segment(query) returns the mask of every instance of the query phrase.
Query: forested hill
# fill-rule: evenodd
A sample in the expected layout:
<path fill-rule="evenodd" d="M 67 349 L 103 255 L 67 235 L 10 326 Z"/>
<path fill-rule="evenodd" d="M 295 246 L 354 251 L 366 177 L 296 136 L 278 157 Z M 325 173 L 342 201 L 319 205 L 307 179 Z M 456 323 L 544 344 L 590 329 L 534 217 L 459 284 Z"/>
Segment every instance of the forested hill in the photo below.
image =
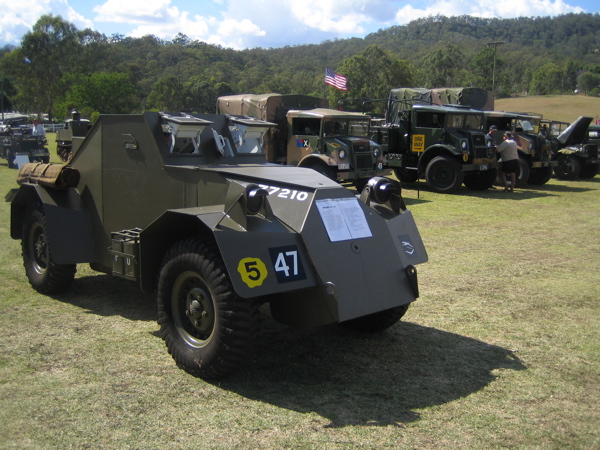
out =
<path fill-rule="evenodd" d="M 18 47 L 0 49 L 0 65 L 5 93 L 4 104 L 23 111 L 48 112 L 55 117 L 63 117 L 75 106 L 87 117 L 97 113 L 127 113 L 151 109 L 213 112 L 216 98 L 221 95 L 274 92 L 327 96 L 332 104 L 343 98 L 364 97 L 385 98 L 391 88 L 406 86 L 434 87 L 451 86 L 472 86 L 492 90 L 499 97 L 522 93 L 542 94 L 571 93 L 577 89 L 591 95 L 600 95 L 600 13 L 590 14 L 571 14 L 550 18 L 484 19 L 467 16 L 455 17 L 435 16 L 380 30 L 363 38 L 338 39 L 315 45 L 303 45 L 264 49 L 259 48 L 237 51 L 192 40 L 181 34 L 171 41 L 164 41 L 154 36 L 133 38 L 115 35 L 108 37 L 91 30 L 78 30 L 59 16 L 42 16 Z M 339 91 L 324 84 L 324 71 L 327 66 L 348 78 L 348 92 Z"/>
<path fill-rule="evenodd" d="M 542 51 L 548 57 L 573 58 L 596 63 L 600 48 L 600 14 L 569 14 L 556 17 L 548 17 L 505 19 L 488 19 L 469 16 L 451 17 L 436 16 L 416 20 L 405 26 L 396 26 L 368 35 L 364 41 L 368 44 L 375 44 L 397 52 L 401 58 L 411 59 L 411 55 L 422 55 L 432 47 L 444 43 L 452 43 L 472 50 L 489 42 L 503 42 L 512 49 L 520 49 L 525 52 L 537 53 Z"/>

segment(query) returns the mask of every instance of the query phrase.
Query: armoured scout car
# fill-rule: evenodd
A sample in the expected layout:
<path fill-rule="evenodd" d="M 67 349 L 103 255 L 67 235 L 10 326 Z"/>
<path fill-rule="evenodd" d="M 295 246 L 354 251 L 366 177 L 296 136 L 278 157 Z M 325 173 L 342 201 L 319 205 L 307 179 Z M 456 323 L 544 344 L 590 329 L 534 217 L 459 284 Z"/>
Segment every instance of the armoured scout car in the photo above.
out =
<path fill-rule="evenodd" d="M 217 100 L 217 112 L 222 113 L 244 115 L 258 119 L 273 122 L 278 126 L 264 136 L 268 161 L 273 162 L 311 168 L 339 182 L 352 182 L 361 190 L 371 176 L 392 174 L 385 166 L 381 146 L 369 139 L 370 116 L 360 113 L 340 111 L 328 108 L 327 100 L 313 96 L 271 94 L 257 95 L 244 94 L 221 97 Z"/>
<path fill-rule="evenodd" d="M 157 292 L 159 331 L 178 366 L 196 376 L 213 379 L 230 374 L 249 357 L 259 324 L 259 305 L 269 303 L 274 319 L 293 326 L 306 327 L 338 322 L 359 330 L 372 331 L 385 329 L 399 320 L 419 294 L 415 265 L 427 261 L 427 255 L 410 211 L 405 209 L 398 181 L 380 177 L 371 178 L 360 196 L 314 170 L 267 163 L 260 141 L 272 123 L 223 115 L 173 115 L 148 112 L 142 115 L 102 115 L 70 159 L 70 164 L 28 165 L 19 172 L 19 188 L 10 191 L 6 200 L 11 202 L 11 237 L 21 240 L 26 274 L 33 289 L 48 295 L 66 290 L 73 282 L 77 264 L 89 263 L 94 270 L 137 282 L 145 293 Z"/>

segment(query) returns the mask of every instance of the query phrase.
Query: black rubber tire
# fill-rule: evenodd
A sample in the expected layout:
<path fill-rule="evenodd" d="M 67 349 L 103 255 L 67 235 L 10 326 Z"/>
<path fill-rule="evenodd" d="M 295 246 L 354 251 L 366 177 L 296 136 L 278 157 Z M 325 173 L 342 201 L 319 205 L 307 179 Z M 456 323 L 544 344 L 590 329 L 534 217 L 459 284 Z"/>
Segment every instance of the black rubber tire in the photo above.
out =
<path fill-rule="evenodd" d="M 527 161 L 523 158 L 519 156 L 518 161 L 519 168 L 516 177 L 516 186 L 519 187 L 526 185 L 530 176 L 530 172 L 531 170 L 529 165 Z"/>
<path fill-rule="evenodd" d="M 557 157 L 558 165 L 554 167 L 554 172 L 557 177 L 562 180 L 573 180 L 578 177 L 581 169 L 581 165 L 577 157 L 570 155 L 566 155 L 562 154 Z"/>
<path fill-rule="evenodd" d="M 214 243 L 207 239 L 181 240 L 167 252 L 160 270 L 158 288 L 158 322 L 160 326 L 160 333 L 170 353 L 180 368 L 195 376 L 206 379 L 221 378 L 231 374 L 250 359 L 259 328 L 259 316 L 258 305 L 255 301 L 241 298 L 236 295 L 222 259 Z"/>
<path fill-rule="evenodd" d="M 464 177 L 460 164 L 451 158 L 446 156 L 437 156 L 432 159 L 426 167 L 425 176 L 427 184 L 433 191 L 440 193 L 453 193 L 457 191 L 463 183 Z"/>
<path fill-rule="evenodd" d="M 312 164 L 308 167 L 324 175 L 334 181 L 338 181 L 337 180 L 336 174 L 333 168 L 329 166 L 322 162 L 318 162 Z"/>
<path fill-rule="evenodd" d="M 57 264 L 53 261 L 48 238 L 46 217 L 41 204 L 35 202 L 26 211 L 23 222 L 22 237 L 22 256 L 27 277 L 32 287 L 37 291 L 46 295 L 58 294 L 67 290 L 74 280 L 76 269 L 76 264 L 63 265 Z"/>
<path fill-rule="evenodd" d="M 491 169 L 484 171 L 476 171 L 465 174 L 464 183 L 466 187 L 472 190 L 484 191 L 492 187 L 497 177 L 497 169 Z"/>
<path fill-rule="evenodd" d="M 417 181 L 419 177 L 418 176 L 418 170 L 413 170 L 398 168 L 393 169 L 395 175 L 398 179 L 400 181 L 404 183 L 413 183 Z"/>
<path fill-rule="evenodd" d="M 587 164 L 581 165 L 580 170 L 578 176 L 582 179 L 591 179 L 595 177 L 599 172 L 600 166 L 600 164 L 596 163 L 594 164 Z"/>
<path fill-rule="evenodd" d="M 526 183 L 533 185 L 544 185 L 549 181 L 552 176 L 553 171 L 551 167 L 541 167 L 539 168 L 535 168 L 531 169 L 529 177 Z"/>
<path fill-rule="evenodd" d="M 410 304 L 406 304 L 393 308 L 343 322 L 339 324 L 345 327 L 356 331 L 367 332 L 377 332 L 385 330 L 395 324 L 404 316 L 408 309 Z"/>

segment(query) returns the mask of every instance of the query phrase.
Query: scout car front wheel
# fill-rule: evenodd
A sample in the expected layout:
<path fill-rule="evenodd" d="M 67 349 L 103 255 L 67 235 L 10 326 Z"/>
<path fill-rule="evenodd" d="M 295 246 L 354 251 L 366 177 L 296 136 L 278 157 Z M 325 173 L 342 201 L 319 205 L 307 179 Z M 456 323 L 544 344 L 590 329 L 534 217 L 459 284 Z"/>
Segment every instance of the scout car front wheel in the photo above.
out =
<path fill-rule="evenodd" d="M 27 209 L 24 217 L 22 233 L 22 253 L 26 274 L 31 285 L 35 290 L 43 294 L 50 295 L 63 292 L 68 289 L 74 278 L 76 271 L 76 264 L 63 265 L 57 264 L 53 261 L 48 238 L 46 217 L 41 204 L 34 204 Z"/>
<path fill-rule="evenodd" d="M 399 321 L 405 314 L 410 304 L 406 304 L 379 312 L 340 323 L 344 327 L 358 331 L 367 332 L 375 332 L 382 331 L 390 327 Z"/>
<path fill-rule="evenodd" d="M 209 379 L 219 378 L 230 374 L 249 359 L 258 331 L 259 320 L 258 313 L 258 305 L 253 301 L 239 298 L 234 292 L 223 262 L 215 247 L 209 241 L 198 239 L 181 241 L 173 246 L 165 256 L 159 277 L 158 296 L 158 320 L 161 335 L 178 366 L 194 376 Z"/>

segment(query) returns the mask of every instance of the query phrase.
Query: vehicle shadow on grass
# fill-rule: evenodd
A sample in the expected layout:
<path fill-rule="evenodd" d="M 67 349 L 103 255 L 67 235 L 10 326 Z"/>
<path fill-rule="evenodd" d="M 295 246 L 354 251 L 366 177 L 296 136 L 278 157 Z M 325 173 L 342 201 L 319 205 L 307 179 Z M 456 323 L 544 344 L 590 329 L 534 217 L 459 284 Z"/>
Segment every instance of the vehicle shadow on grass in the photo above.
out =
<path fill-rule="evenodd" d="M 118 315 L 133 321 L 157 321 L 157 310 L 155 297 L 151 295 L 146 295 L 140 290 L 139 283 L 129 281 L 109 275 L 98 274 L 89 276 L 84 276 L 76 278 L 69 290 L 61 294 L 53 296 L 56 300 L 76 306 L 85 310 L 90 313 L 105 316 L 111 316 Z"/>
<path fill-rule="evenodd" d="M 351 425 L 384 426 L 391 425 L 400 426 L 420 419 L 419 409 L 447 403 L 478 391 L 494 381 L 501 370 L 522 370 L 526 368 L 512 351 L 474 339 L 408 322 L 401 322 L 383 333 L 371 334 L 357 333 L 336 325 L 309 330 L 290 329 L 267 318 L 253 363 L 240 374 L 214 384 L 248 398 L 302 413 L 315 413 L 329 420 L 327 427 L 343 427 Z"/>
<path fill-rule="evenodd" d="M 232 376 L 212 384 L 250 399 L 301 413 L 315 413 L 327 420 L 326 427 L 342 427 L 354 425 L 379 426 L 398 426 L 419 420 L 421 409 L 446 403 L 469 395 L 486 387 L 506 370 L 525 370 L 525 366 L 512 351 L 471 338 L 405 321 L 399 323 L 382 333 L 359 333 L 334 324 L 305 330 L 294 329 L 274 321 L 267 307 L 263 307 L 261 334 L 251 363 Z M 77 277 L 70 290 L 54 297 L 60 301 L 74 305 L 90 313 L 105 316 L 121 316 L 133 321 L 157 321 L 155 297 L 141 293 L 136 283 L 105 275 Z"/>

